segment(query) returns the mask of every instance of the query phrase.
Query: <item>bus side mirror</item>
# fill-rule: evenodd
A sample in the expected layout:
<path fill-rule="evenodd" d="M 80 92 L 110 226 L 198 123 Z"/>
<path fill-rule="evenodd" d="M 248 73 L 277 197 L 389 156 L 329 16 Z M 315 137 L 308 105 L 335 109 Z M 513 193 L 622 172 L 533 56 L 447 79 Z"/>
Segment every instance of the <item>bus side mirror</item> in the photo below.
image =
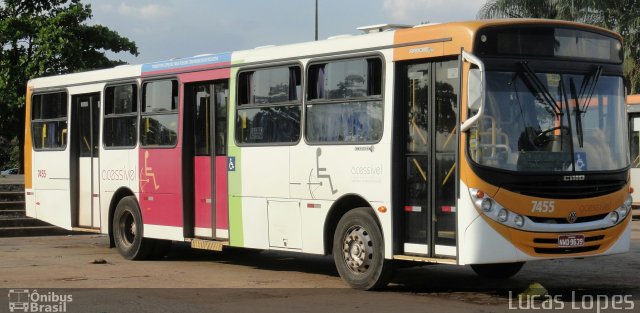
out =
<path fill-rule="evenodd" d="M 484 100 L 485 88 L 484 84 L 485 80 L 485 72 L 484 63 L 478 58 L 472 54 L 462 51 L 462 58 L 463 62 L 468 62 L 478 67 L 470 69 L 467 76 L 467 109 L 471 112 L 476 112 L 473 116 L 468 117 L 466 121 L 463 122 L 460 128 L 462 132 L 467 131 L 484 113 Z"/>

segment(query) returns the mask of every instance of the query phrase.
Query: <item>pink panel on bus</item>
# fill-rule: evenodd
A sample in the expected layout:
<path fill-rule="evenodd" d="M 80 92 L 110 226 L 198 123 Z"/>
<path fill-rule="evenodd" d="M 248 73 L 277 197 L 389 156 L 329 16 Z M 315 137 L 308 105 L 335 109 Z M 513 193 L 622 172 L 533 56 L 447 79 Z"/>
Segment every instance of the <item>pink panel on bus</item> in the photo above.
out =
<path fill-rule="evenodd" d="M 189 83 L 194 82 L 215 80 L 224 79 L 228 79 L 230 75 L 230 68 L 224 68 L 222 69 L 204 71 L 182 74 L 178 75 L 182 83 Z M 222 63 L 218 66 L 223 66 L 228 65 L 228 63 Z"/>
<path fill-rule="evenodd" d="M 211 205 L 212 201 L 211 190 L 211 158 L 208 156 L 196 156 L 194 159 L 195 194 L 195 226 L 199 228 L 211 228 L 212 222 L 212 209 Z"/>
<path fill-rule="evenodd" d="M 216 179 L 216 228 L 219 229 L 228 229 L 228 201 L 227 166 L 227 156 L 215 156 L 216 175 L 215 179 Z"/>
<path fill-rule="evenodd" d="M 182 227 L 183 214 L 182 214 L 181 191 L 182 182 L 181 175 L 181 162 L 180 149 L 177 147 L 170 149 L 140 149 L 140 205 L 143 219 L 145 224 Z"/>
<path fill-rule="evenodd" d="M 212 67 L 229 66 L 229 61 L 209 65 L 175 68 L 156 71 L 148 71 L 142 74 L 143 77 L 165 73 L 175 73 L 181 83 L 180 90 L 180 112 L 178 130 L 178 143 L 175 148 L 161 149 L 140 149 L 139 162 L 140 174 L 140 206 L 145 224 L 183 227 L 182 188 L 182 162 L 181 153 L 182 149 L 183 107 L 184 83 L 222 79 L 228 79 L 230 74 L 230 68 L 208 69 Z M 216 164 L 216 199 L 216 222 L 218 229 L 228 229 L 226 165 L 226 157 L 216 157 Z M 199 161 L 195 158 L 195 169 L 202 168 L 195 172 L 196 195 L 202 194 L 211 189 L 210 173 L 211 166 L 209 161 Z M 196 227 L 211 228 L 211 203 L 199 209 L 198 198 L 196 198 Z M 189 71 L 197 71 L 189 73 L 183 73 Z"/>

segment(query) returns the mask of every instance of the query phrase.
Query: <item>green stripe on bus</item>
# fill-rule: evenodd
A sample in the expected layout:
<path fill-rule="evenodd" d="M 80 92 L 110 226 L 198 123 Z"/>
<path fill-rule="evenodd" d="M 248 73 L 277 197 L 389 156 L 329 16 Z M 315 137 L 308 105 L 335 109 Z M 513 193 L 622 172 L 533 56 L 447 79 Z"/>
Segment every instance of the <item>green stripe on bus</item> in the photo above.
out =
<path fill-rule="evenodd" d="M 231 246 L 244 247 L 242 208 L 242 181 L 241 176 L 242 172 L 241 161 L 241 149 L 235 145 L 235 118 L 230 118 L 228 138 L 228 157 L 235 157 L 235 167 L 234 171 L 228 170 L 229 218 L 229 237 Z M 239 68 L 232 68 L 230 75 L 230 91 L 228 112 L 231 117 L 235 116 L 236 82 L 236 76 Z M 243 62 L 232 62 L 232 64 Z"/>

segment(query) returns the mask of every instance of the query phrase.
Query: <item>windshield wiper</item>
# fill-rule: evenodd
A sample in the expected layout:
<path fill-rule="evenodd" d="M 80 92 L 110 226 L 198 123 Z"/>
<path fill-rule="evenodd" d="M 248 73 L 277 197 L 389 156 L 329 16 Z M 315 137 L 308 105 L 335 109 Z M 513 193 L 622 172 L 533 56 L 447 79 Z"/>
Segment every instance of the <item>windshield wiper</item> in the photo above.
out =
<path fill-rule="evenodd" d="M 598 66 L 595 70 L 595 72 L 591 74 L 584 79 L 581 86 L 579 95 L 581 100 L 586 94 L 585 102 L 579 110 L 585 114 L 588 108 L 596 86 L 599 79 L 602 73 L 602 66 Z"/>
<path fill-rule="evenodd" d="M 587 111 L 598 81 L 602 73 L 602 66 L 598 66 L 593 73 L 588 75 L 583 81 L 581 85 L 579 95 L 576 92 L 575 83 L 572 77 L 570 80 L 570 85 L 572 97 L 574 99 L 576 119 L 576 131 L 580 148 L 583 148 L 583 138 L 582 117 Z M 580 99 L 584 99 L 584 103 L 580 104 Z"/>
<path fill-rule="evenodd" d="M 537 94 L 537 98 L 541 99 L 552 111 L 556 117 L 560 117 L 560 121 L 562 122 L 562 115 L 563 115 L 561 106 L 557 104 L 553 97 L 549 92 L 545 85 L 539 79 L 536 74 L 530 67 L 526 61 L 519 62 L 522 69 L 521 75 L 525 84 L 529 89 Z"/>
<path fill-rule="evenodd" d="M 546 130 L 542 130 L 535 135 L 534 140 L 534 145 L 539 146 L 539 147 L 545 144 L 550 140 L 546 137 L 546 134 L 554 130 L 560 129 L 564 129 L 563 118 L 564 113 L 562 109 L 562 103 L 558 104 L 554 99 L 545 85 L 540 80 L 535 72 L 530 67 L 526 61 L 522 61 L 518 63 L 522 69 L 518 72 L 527 88 L 533 93 L 537 100 L 546 105 L 548 112 L 554 115 L 555 119 L 559 120 L 559 125 Z"/>
<path fill-rule="evenodd" d="M 572 77 L 569 79 L 570 83 L 570 89 L 571 97 L 575 106 L 576 134 L 578 138 L 579 147 L 583 149 L 583 141 L 584 135 L 583 137 L 582 118 L 582 113 L 580 108 L 580 104 L 578 100 L 579 99 L 577 93 L 574 79 Z"/>
<path fill-rule="evenodd" d="M 561 93 L 561 100 L 565 106 L 566 112 L 570 112 L 570 106 L 569 101 L 567 95 L 565 84 L 562 75 L 559 84 L 559 89 Z M 568 118 L 568 126 L 567 126 L 569 133 L 570 152 L 571 154 L 572 164 L 571 168 L 575 170 L 575 159 L 574 161 L 575 153 L 575 149 L 574 144 L 572 127 L 571 123 Z M 572 94 L 572 98 L 575 94 L 575 83 Z M 580 122 L 581 124 L 581 119 Z"/>

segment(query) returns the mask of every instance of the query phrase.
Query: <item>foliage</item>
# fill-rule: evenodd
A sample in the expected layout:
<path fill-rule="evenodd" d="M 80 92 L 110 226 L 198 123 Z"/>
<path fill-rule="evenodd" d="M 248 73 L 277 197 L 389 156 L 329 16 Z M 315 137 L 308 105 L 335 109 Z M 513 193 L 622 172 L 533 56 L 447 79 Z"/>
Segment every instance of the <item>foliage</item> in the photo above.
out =
<path fill-rule="evenodd" d="M 90 5 L 81 4 L 81 0 L 2 0 L 0 4 L 0 84 L 0 135 L 5 141 L 17 137 L 21 148 L 24 138 L 24 106 L 27 81 L 32 78 L 111 67 L 125 63 L 119 60 L 111 60 L 105 55 L 105 51 L 124 52 L 138 55 L 137 47 L 135 43 L 102 25 L 87 25 L 86 22 L 93 16 Z"/>
<path fill-rule="evenodd" d="M 624 70 L 627 80 L 626 85 L 629 93 L 640 93 L 640 0 L 488 0 L 481 8 L 478 14 L 479 18 L 540 18 L 570 20 L 600 26 L 615 31 L 622 35 L 624 39 L 624 51 L 625 55 Z"/>

